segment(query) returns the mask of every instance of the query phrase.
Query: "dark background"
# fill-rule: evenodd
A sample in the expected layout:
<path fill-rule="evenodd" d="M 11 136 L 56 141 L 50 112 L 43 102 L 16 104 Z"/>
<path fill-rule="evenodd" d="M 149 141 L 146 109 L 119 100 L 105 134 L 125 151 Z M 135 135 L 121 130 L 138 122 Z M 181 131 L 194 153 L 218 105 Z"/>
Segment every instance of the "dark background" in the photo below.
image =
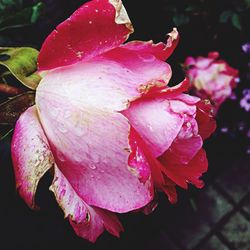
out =
<path fill-rule="evenodd" d="M 171 31 L 173 26 L 177 26 L 181 36 L 180 44 L 169 60 L 173 70 L 172 84 L 180 82 L 184 76 L 181 66 L 187 56 L 206 56 L 208 52 L 216 50 L 220 52 L 222 58 L 228 61 L 230 65 L 240 70 L 240 82 L 236 92 L 237 100 L 229 100 L 222 106 L 217 118 L 218 124 L 217 132 L 205 144 L 210 164 L 209 172 L 203 177 L 208 185 L 212 184 L 216 178 L 228 170 L 232 163 L 248 157 L 246 151 L 250 143 L 246 133 L 249 129 L 249 114 L 239 107 L 239 102 L 244 88 L 249 87 L 249 71 L 248 64 L 250 57 L 242 52 L 241 46 L 250 40 L 249 23 L 249 8 L 245 4 L 249 1 L 217 0 L 196 0 L 191 1 L 179 0 L 156 0 L 152 1 L 130 0 L 123 1 L 136 31 L 129 39 L 166 41 L 166 34 Z M 131 214 L 121 216 L 125 231 L 118 240 L 105 232 L 94 245 L 76 236 L 68 222 L 63 219 L 63 213 L 56 203 L 52 193 L 47 190 L 52 178 L 47 174 L 39 185 L 37 201 L 41 208 L 39 212 L 30 211 L 16 192 L 9 147 L 10 143 L 10 137 L 0 142 L 0 250 L 75 249 L 96 250 L 155 249 L 176 250 L 171 240 L 181 249 L 186 249 L 181 244 L 181 237 L 178 233 L 184 222 L 183 220 L 196 212 L 193 202 L 198 195 L 202 195 L 203 190 L 197 190 L 191 187 L 188 191 L 178 189 L 179 199 L 177 205 L 170 205 L 165 195 L 159 194 L 159 206 L 153 214 L 147 216 L 140 214 Z M 39 49 L 43 41 L 53 28 L 67 17 L 79 6 L 86 1 L 49 0 L 51 1 L 42 1 L 44 5 L 36 23 L 22 27 L 7 29 L 0 32 L 0 46 L 31 46 Z M 11 15 L 23 8 L 27 8 L 39 1 L 23 1 L 23 5 L 18 7 L 5 9 Z M 224 11 L 231 11 L 236 18 L 229 17 L 225 22 L 221 16 Z M 225 126 L 230 130 L 227 134 L 220 131 Z M 190 228 L 198 222 L 190 220 Z M 238 175 L 245 175 L 240 171 Z"/>

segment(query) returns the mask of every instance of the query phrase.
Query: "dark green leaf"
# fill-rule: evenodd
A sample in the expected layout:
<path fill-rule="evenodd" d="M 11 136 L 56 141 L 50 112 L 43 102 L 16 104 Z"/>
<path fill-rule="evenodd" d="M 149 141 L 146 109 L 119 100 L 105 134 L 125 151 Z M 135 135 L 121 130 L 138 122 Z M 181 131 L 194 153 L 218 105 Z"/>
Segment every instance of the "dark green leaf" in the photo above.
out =
<path fill-rule="evenodd" d="M 41 79 L 41 77 L 36 73 L 37 67 L 37 63 L 38 51 L 32 48 L 25 47 L 15 48 L 4 48 L 0 47 L 0 65 L 1 65 L 5 67 L 24 85 L 29 88 L 33 90 L 35 90 L 39 83 Z"/>
<path fill-rule="evenodd" d="M 244 1 L 247 8 L 250 8 L 250 0 L 246 0 Z"/>
<path fill-rule="evenodd" d="M 12 28 L 16 28 L 25 26 L 30 25 L 36 22 L 38 19 L 39 18 L 42 6 L 42 3 L 40 2 L 38 3 L 32 7 L 25 8 L 18 11 L 11 12 L 9 11 L 4 11 L 6 12 L 1 11 L 0 20 L 0 31 L 1 31 Z"/>
<path fill-rule="evenodd" d="M 38 4 L 32 7 L 32 11 L 31 20 L 30 19 L 31 23 L 36 23 L 40 16 L 43 5 L 43 3 L 39 2 Z"/>
<path fill-rule="evenodd" d="M 234 13 L 232 17 L 232 22 L 233 26 L 239 30 L 242 30 L 241 21 L 240 16 L 238 14 Z"/>
<path fill-rule="evenodd" d="M 35 101 L 35 92 L 30 91 L 12 98 L 4 103 L 0 104 L 0 125 L 14 125 L 17 120 L 22 113 L 29 107 L 34 105 Z"/>
<path fill-rule="evenodd" d="M 23 1 L 21 0 L 0 0 L 0 11 L 5 11 L 7 9 L 15 7 L 16 8 L 21 8 Z"/>

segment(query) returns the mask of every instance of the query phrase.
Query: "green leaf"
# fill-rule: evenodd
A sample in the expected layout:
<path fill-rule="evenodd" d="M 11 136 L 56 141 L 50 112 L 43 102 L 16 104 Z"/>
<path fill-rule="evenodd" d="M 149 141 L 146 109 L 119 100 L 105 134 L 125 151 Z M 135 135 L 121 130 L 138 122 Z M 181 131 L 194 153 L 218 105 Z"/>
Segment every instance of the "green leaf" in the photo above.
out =
<path fill-rule="evenodd" d="M 5 11 L 7 9 L 15 7 L 16 8 L 21 8 L 21 7 L 23 3 L 23 1 L 21 0 L 0 0 L 0 11 Z"/>
<path fill-rule="evenodd" d="M 227 11 L 223 11 L 220 15 L 219 21 L 222 23 L 227 23 L 230 18 L 231 20 L 233 13 L 233 12 L 229 10 L 225 10 Z"/>
<path fill-rule="evenodd" d="M 173 21 L 176 26 L 180 26 L 186 24 L 190 21 L 190 18 L 186 15 L 182 14 L 178 14 L 173 17 Z"/>
<path fill-rule="evenodd" d="M 240 16 L 238 14 L 234 13 L 232 17 L 232 23 L 234 27 L 241 31 L 242 29 Z"/>
<path fill-rule="evenodd" d="M 249 8 L 250 6 L 250 0 L 246 0 L 244 1 L 247 8 Z"/>
<path fill-rule="evenodd" d="M 41 11 L 43 7 L 43 3 L 42 2 L 38 2 L 40 3 L 36 3 L 38 4 L 32 7 L 32 11 L 31 20 L 30 20 L 32 24 L 37 22 L 37 21 L 39 18 L 41 14 Z"/>
<path fill-rule="evenodd" d="M 41 77 L 36 73 L 37 67 L 37 60 L 38 54 L 39 52 L 35 49 L 27 47 L 13 48 L 6 48 L 0 47 L 0 65 L 4 66 L 5 67 L 24 85 L 29 88 L 33 90 L 35 90 L 39 83 L 41 79 Z"/>
<path fill-rule="evenodd" d="M 13 126 L 19 117 L 26 109 L 35 104 L 35 92 L 30 91 L 12 98 L 4 103 L 0 104 L 0 125 L 9 125 Z"/>

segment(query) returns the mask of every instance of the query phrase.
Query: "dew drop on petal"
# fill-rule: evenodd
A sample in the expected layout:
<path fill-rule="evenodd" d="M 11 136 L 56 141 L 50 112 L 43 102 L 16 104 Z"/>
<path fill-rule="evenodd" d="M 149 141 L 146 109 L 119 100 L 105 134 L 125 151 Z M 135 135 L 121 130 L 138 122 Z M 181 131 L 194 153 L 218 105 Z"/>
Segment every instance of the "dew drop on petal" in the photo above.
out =
<path fill-rule="evenodd" d="M 89 166 L 90 169 L 95 170 L 97 168 L 95 164 L 91 163 Z"/>
<path fill-rule="evenodd" d="M 63 153 L 59 151 L 57 151 L 57 155 L 58 159 L 62 162 L 66 161 L 65 160 Z"/>
<path fill-rule="evenodd" d="M 64 123 L 59 123 L 58 126 L 59 131 L 63 133 L 67 133 L 68 131 Z"/>
<path fill-rule="evenodd" d="M 144 62 L 151 62 L 155 61 L 155 56 L 149 54 L 145 54 L 143 55 L 139 55 L 139 58 Z"/>

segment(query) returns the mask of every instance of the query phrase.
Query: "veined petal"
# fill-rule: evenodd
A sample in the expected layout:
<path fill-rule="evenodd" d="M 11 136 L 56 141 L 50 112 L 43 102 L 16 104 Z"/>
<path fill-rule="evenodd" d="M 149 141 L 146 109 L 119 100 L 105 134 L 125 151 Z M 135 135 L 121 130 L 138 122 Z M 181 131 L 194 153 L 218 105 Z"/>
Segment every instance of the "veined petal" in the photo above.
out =
<path fill-rule="evenodd" d="M 89 59 L 108 51 L 118 46 L 128 39 L 129 34 L 133 32 L 133 28 L 125 9 L 122 4 L 121 0 L 92 0 L 82 6 L 72 14 L 69 18 L 59 25 L 57 27 L 47 38 L 42 46 L 38 61 L 39 70 L 47 70 L 59 67 L 73 64 L 80 61 Z"/>
<path fill-rule="evenodd" d="M 21 196 L 30 208 L 35 208 L 35 195 L 37 187 L 39 181 L 46 172 L 53 166 L 54 160 L 46 137 L 43 131 L 38 118 L 36 109 L 35 105 L 25 111 L 20 117 L 16 124 L 11 146 L 12 156 L 17 188 Z"/>
<path fill-rule="evenodd" d="M 156 58 L 160 60 L 165 61 L 169 58 L 178 44 L 179 40 L 179 34 L 176 28 L 174 28 L 173 31 L 168 34 L 169 37 L 166 44 L 161 42 L 156 44 L 153 43 L 153 41 L 144 42 L 142 41 L 135 41 L 129 42 L 124 45 L 122 45 L 122 47 L 137 51 L 144 55 L 145 57 L 148 56 L 152 55 L 156 57 Z"/>
<path fill-rule="evenodd" d="M 138 90 L 139 86 L 163 77 L 166 82 L 169 78 L 168 64 L 157 60 L 144 62 L 136 52 L 123 49 L 121 53 L 115 54 L 110 52 L 94 59 L 54 70 L 48 73 L 39 85 L 37 90 L 36 101 L 39 108 L 39 116 L 46 134 L 48 138 L 58 166 L 74 188 L 88 204 L 116 212 L 126 212 L 143 207 L 153 198 L 153 189 L 150 178 L 143 183 L 128 169 L 128 160 L 130 152 L 129 137 L 130 126 L 126 118 L 118 112 L 127 108 L 129 100 L 138 98 L 142 95 Z"/>
<path fill-rule="evenodd" d="M 119 237 L 120 232 L 124 230 L 118 219 L 116 215 L 111 212 L 99 208 L 91 207 L 81 199 L 73 188 L 70 183 L 62 173 L 56 165 L 55 170 L 54 180 L 50 190 L 54 192 L 57 201 L 64 211 L 65 217 L 69 218 L 71 224 L 77 235 L 86 239 L 94 243 L 98 237 L 102 234 L 105 229 L 109 232 L 117 237 Z"/>

